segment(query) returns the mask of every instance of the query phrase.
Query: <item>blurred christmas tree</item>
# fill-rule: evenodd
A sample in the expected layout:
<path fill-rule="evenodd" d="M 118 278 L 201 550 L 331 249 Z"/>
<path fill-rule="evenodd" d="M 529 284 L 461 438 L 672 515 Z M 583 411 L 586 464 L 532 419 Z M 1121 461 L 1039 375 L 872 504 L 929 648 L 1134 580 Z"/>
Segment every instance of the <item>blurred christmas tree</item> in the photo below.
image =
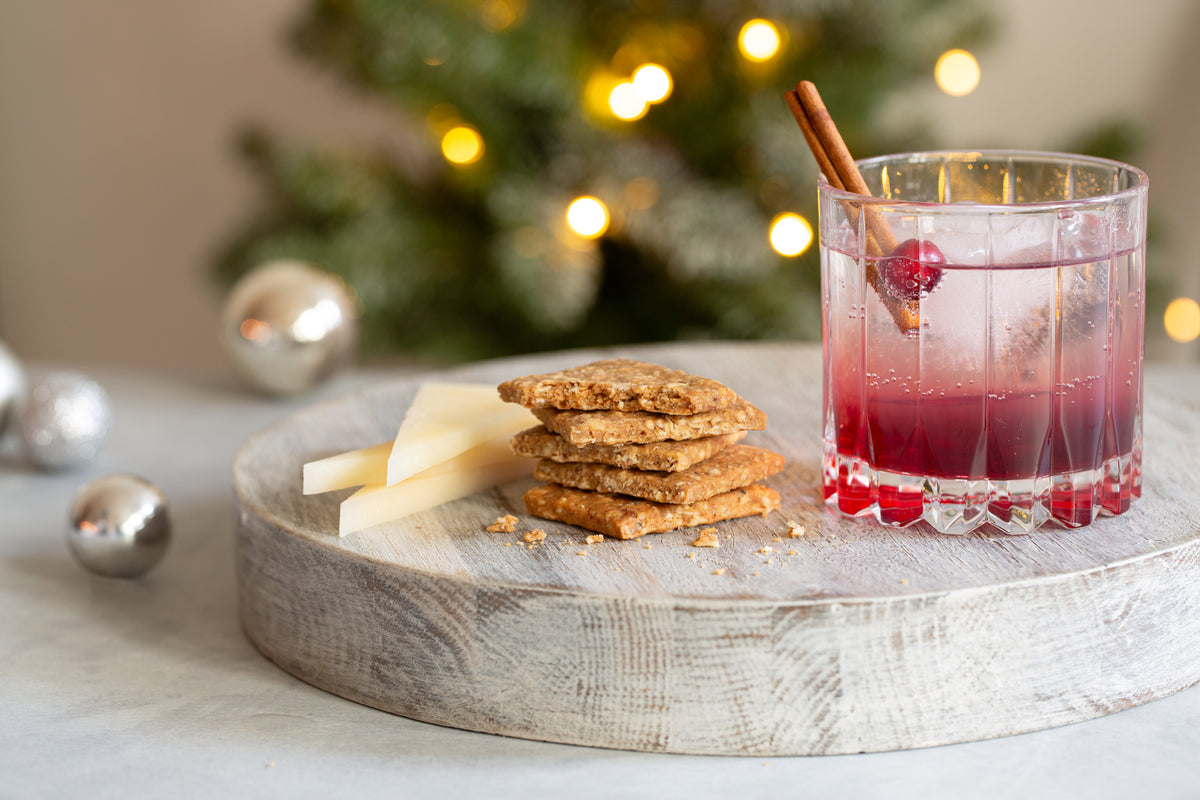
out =
<path fill-rule="evenodd" d="M 413 169 L 392 154 L 294 148 L 259 130 L 245 134 L 242 147 L 270 192 L 264 214 L 239 235 L 219 262 L 219 275 L 227 282 L 271 257 L 302 258 L 344 276 L 362 299 L 365 348 L 462 359 L 556 348 L 682 338 L 815 338 L 820 329 L 816 248 L 787 258 L 771 246 L 772 220 L 789 211 L 814 220 L 816 170 L 781 96 L 801 77 L 818 83 L 853 153 L 876 154 L 932 144 L 925 130 L 899 129 L 879 118 L 885 97 L 917 80 L 927 80 L 941 51 L 977 43 L 992 28 L 982 0 L 449 0 L 316 0 L 293 32 L 293 43 L 305 56 L 332 67 L 347 80 L 394 103 L 407 119 L 425 120 L 436 169 Z"/>

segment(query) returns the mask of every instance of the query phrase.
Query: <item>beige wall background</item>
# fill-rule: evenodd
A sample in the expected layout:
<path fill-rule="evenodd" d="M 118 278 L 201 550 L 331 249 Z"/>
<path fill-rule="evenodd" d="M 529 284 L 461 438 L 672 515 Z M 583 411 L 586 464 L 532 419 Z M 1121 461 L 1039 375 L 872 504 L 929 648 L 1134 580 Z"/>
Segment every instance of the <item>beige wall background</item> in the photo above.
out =
<path fill-rule="evenodd" d="M 254 206 L 255 187 L 232 153 L 232 135 L 240 123 L 253 119 L 306 141 L 404 142 L 407 134 L 392 112 L 292 57 L 281 35 L 303 0 L 209 0 L 203 3 L 164 3 L 159 0 L 6 0 L 0 4 L 0 336 L 20 357 L 76 364 L 113 363 L 152 369 L 217 373 L 229 370 L 216 338 L 221 293 L 209 276 L 213 252 Z M 1186 0 L 997 0 L 998 37 L 979 54 L 984 77 L 978 90 L 965 98 L 949 98 L 930 85 L 911 98 L 935 115 L 947 146 L 1048 148 L 1090 123 L 1133 112 L 1146 120 L 1150 140 L 1140 164 L 1152 177 L 1152 204 L 1167 236 L 1150 270 L 1173 278 L 1179 293 L 1200 298 L 1200 249 L 1188 242 L 1200 210 L 1200 82 L 1200 2 Z M 1200 349 L 1162 341 L 1160 320 L 1148 320 L 1153 357 L 1195 358 Z"/>

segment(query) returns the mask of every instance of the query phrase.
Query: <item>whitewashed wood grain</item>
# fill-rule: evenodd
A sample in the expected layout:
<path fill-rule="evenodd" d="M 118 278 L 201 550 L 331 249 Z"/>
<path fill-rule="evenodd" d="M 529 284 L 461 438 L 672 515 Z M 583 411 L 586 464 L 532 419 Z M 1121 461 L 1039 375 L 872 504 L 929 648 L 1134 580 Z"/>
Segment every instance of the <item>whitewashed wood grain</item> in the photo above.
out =
<path fill-rule="evenodd" d="M 789 467 L 770 481 L 785 498 L 780 513 L 722 524 L 719 550 L 692 549 L 692 530 L 586 545 L 580 529 L 528 518 L 519 500 L 530 478 L 342 539 L 336 538 L 337 505 L 344 493 L 304 497 L 299 490 L 303 462 L 389 438 L 418 384 L 403 380 L 306 409 L 254 437 L 235 459 L 234 474 L 239 510 L 237 561 L 241 620 L 250 641 L 283 669 L 332 693 L 414 719 L 510 736 L 637 750 L 755 755 L 844 753 L 918 747 L 987 738 L 1081 721 L 1161 697 L 1200 680 L 1200 409 L 1146 388 L 1144 494 L 1130 513 L 1079 530 L 1047 529 L 1020 538 L 985 530 L 961 537 L 938 536 L 922 526 L 899 531 L 840 517 L 823 507 L 819 480 L 820 349 L 802 345 L 701 343 L 569 352 L 490 362 L 438 374 L 437 378 L 489 382 L 625 354 L 720 379 L 768 412 L 768 428 L 746 440 L 783 452 Z M 523 520 L 517 534 L 488 534 L 483 528 L 506 511 Z M 546 542 L 527 550 L 518 534 L 534 526 L 547 530 Z M 788 539 L 786 521 L 802 522 L 810 536 Z"/>

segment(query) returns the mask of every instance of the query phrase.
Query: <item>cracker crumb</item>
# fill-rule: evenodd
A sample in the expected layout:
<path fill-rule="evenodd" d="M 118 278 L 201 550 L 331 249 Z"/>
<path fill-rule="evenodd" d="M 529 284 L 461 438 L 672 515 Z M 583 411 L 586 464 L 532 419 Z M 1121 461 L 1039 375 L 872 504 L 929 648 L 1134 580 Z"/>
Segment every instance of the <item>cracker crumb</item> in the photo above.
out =
<path fill-rule="evenodd" d="M 505 547 L 510 547 L 512 546 L 512 542 L 505 542 Z"/>
<path fill-rule="evenodd" d="M 496 519 L 494 523 L 490 525 L 486 528 L 487 532 L 500 532 L 511 533 L 515 531 L 518 519 L 515 515 L 507 514 Z"/>
<path fill-rule="evenodd" d="M 787 521 L 788 530 L 787 533 L 790 538 L 797 538 L 805 535 L 806 531 L 804 526 L 794 521 Z"/>
<path fill-rule="evenodd" d="M 752 575 L 756 577 L 761 575 L 759 571 L 755 571 Z"/>
<path fill-rule="evenodd" d="M 766 562 L 764 563 L 768 564 L 772 564 L 774 560 L 774 558 L 768 558 Z"/>
<path fill-rule="evenodd" d="M 717 532 L 715 528 L 708 528 L 701 531 L 697 537 L 691 544 L 695 547 L 719 548 L 719 541 L 716 534 Z"/>
<path fill-rule="evenodd" d="M 722 575 L 726 572 L 726 568 L 718 568 L 713 571 L 714 576 L 715 575 Z"/>
<path fill-rule="evenodd" d="M 603 541 L 604 536 L 600 534 L 596 534 L 592 535 L 588 535 L 585 540 L 585 544 L 594 544 Z"/>
<path fill-rule="evenodd" d="M 907 584 L 909 583 L 909 579 L 905 578 L 903 579 L 901 579 L 900 583 L 903 584 Z"/>
<path fill-rule="evenodd" d="M 758 552 L 762 554 L 766 554 L 772 552 L 774 552 L 774 548 L 767 546 L 763 546 Z"/>
<path fill-rule="evenodd" d="M 546 537 L 546 535 L 544 531 L 540 529 L 535 529 L 527 532 L 523 535 L 523 539 L 526 543 L 530 543 L 543 541 Z"/>
<path fill-rule="evenodd" d="M 685 556 L 690 559 L 695 559 L 697 556 L 697 554 L 693 552 L 690 552 Z"/>
<path fill-rule="evenodd" d="M 275 762 L 269 762 L 265 765 L 265 769 L 270 770 L 275 768 Z"/>
<path fill-rule="evenodd" d="M 585 550 L 581 550 L 576 553 L 577 556 L 585 556 L 587 555 L 587 551 Z"/>
<path fill-rule="evenodd" d="M 652 549 L 652 545 L 649 543 L 648 543 L 644 545 L 644 549 Z"/>
<path fill-rule="evenodd" d="M 789 550 L 788 553 L 789 556 L 793 556 L 798 555 L 798 551 L 794 550 Z"/>
<path fill-rule="evenodd" d="M 779 537 L 774 537 L 773 540 L 773 542 L 780 542 L 783 540 Z"/>

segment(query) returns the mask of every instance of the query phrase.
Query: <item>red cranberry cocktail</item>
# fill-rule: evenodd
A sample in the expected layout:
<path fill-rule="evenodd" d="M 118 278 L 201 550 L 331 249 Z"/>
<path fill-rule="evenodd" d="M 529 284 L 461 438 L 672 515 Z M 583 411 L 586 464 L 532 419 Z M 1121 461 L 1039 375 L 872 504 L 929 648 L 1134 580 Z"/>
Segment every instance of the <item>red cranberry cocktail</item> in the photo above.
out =
<path fill-rule="evenodd" d="M 1147 177 L 1140 170 L 1115 162 L 1073 155 L 1012 152 L 912 153 L 857 162 L 873 197 L 836 188 L 824 181 L 820 184 L 824 367 L 824 483 L 826 499 L 848 515 L 872 515 L 886 525 L 904 526 L 923 520 L 944 533 L 963 533 L 988 523 L 1010 533 L 1028 532 L 1051 520 L 1068 527 L 1087 525 L 1099 514 L 1122 514 L 1141 490 L 1141 406 Z"/>

